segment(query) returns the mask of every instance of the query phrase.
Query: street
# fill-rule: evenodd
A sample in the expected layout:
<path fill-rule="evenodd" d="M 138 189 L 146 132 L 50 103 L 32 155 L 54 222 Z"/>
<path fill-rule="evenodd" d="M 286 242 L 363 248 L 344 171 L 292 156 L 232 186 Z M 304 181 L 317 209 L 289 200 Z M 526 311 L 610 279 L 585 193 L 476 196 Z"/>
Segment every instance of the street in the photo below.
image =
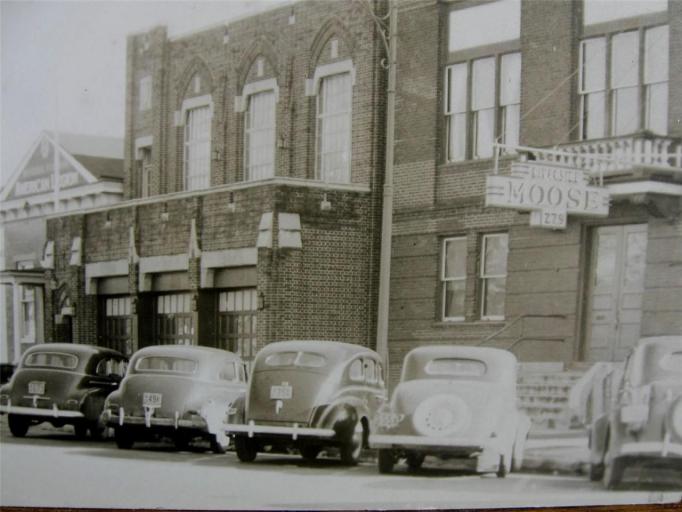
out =
<path fill-rule="evenodd" d="M 176 453 L 169 443 L 139 443 L 134 450 L 118 450 L 112 441 L 98 442 L 76 440 L 68 427 L 59 430 L 34 427 L 24 439 L 11 438 L 4 417 L 0 429 L 0 503 L 4 506 L 27 506 L 224 509 L 230 508 L 287 509 L 325 508 L 344 509 L 389 508 L 440 508 L 506 506 L 535 506 L 640 503 L 680 501 L 682 493 L 668 490 L 636 490 L 609 492 L 585 477 L 518 473 L 504 479 L 460 473 L 427 463 L 418 473 L 410 475 L 402 464 L 393 475 L 379 475 L 376 466 L 369 460 L 355 467 L 345 467 L 332 459 L 323 459 L 309 464 L 296 455 L 260 454 L 253 464 L 241 464 L 232 452 L 222 455 L 214 455 L 198 446 L 190 451 Z"/>

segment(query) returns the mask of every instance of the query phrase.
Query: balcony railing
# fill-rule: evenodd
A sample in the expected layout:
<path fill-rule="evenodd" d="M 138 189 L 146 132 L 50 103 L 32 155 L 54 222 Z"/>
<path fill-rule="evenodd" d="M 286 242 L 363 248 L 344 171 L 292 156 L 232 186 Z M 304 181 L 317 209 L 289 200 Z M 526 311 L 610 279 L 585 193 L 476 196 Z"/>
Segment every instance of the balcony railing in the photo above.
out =
<path fill-rule="evenodd" d="M 513 148 L 519 153 L 521 158 L 586 170 L 593 177 L 601 181 L 606 177 L 628 174 L 640 171 L 650 171 L 667 173 L 682 178 L 682 140 L 658 135 L 643 131 L 632 135 L 572 142 L 553 148 L 541 148 L 521 147 Z M 503 145 L 497 145 L 499 150 L 512 149 Z"/>

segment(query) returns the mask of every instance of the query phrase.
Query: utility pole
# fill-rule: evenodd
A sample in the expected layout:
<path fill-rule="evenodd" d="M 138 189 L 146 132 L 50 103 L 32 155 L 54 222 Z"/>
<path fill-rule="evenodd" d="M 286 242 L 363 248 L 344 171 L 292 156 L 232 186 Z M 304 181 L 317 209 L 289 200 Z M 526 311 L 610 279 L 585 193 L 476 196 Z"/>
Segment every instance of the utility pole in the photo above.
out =
<path fill-rule="evenodd" d="M 376 343 L 377 351 L 383 358 L 385 367 L 388 368 L 389 361 L 388 338 L 388 327 L 390 280 L 393 204 L 393 186 L 395 103 L 397 54 L 397 0 L 389 0 L 389 15 L 388 70 L 386 125 L 386 145 L 385 166 L 381 239 L 380 268 L 377 326 L 377 339 Z"/>

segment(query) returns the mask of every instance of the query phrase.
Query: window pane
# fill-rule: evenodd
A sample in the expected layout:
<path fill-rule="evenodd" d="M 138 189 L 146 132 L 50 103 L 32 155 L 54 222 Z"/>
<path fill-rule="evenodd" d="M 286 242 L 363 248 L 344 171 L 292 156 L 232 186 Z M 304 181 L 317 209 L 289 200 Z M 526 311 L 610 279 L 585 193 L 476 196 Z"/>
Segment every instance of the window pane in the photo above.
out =
<path fill-rule="evenodd" d="M 595 38 L 586 40 L 582 42 L 582 49 L 581 56 L 582 60 L 581 67 L 582 73 L 581 92 L 588 92 L 604 90 L 606 81 L 606 42 L 605 38 Z"/>
<path fill-rule="evenodd" d="M 587 94 L 583 99 L 583 138 L 591 139 L 604 137 L 606 133 L 605 112 L 605 92 Z"/>
<path fill-rule="evenodd" d="M 634 133 L 639 129 L 639 87 L 629 87 L 614 90 L 612 98 L 612 131 L 613 135 L 620 135 Z"/>
<path fill-rule="evenodd" d="M 453 10 L 449 17 L 449 52 L 488 44 L 516 39 L 520 38 L 520 0 L 501 0 L 497 1 L 462 9 Z"/>
<path fill-rule="evenodd" d="M 453 114 L 448 117 L 448 161 L 460 161 L 466 159 L 466 114 L 462 113 L 463 114 Z"/>
<path fill-rule="evenodd" d="M 668 7 L 668 0 L 618 0 L 617 2 L 613 0 L 585 0 L 584 7 L 584 25 L 590 25 L 625 18 L 644 15 L 656 12 L 667 11 Z"/>
<path fill-rule="evenodd" d="M 612 39 L 611 70 L 611 87 L 624 87 L 637 85 L 638 81 L 639 65 L 639 37 L 637 32 L 627 32 L 615 35 Z"/>
<path fill-rule="evenodd" d="M 495 58 L 476 59 L 473 63 L 472 78 L 472 110 L 480 110 L 494 107 L 495 99 Z"/>
<path fill-rule="evenodd" d="M 645 42 L 644 83 L 650 83 L 659 82 L 668 80 L 669 57 L 669 30 L 667 25 L 648 29 L 645 34 Z"/>
<path fill-rule="evenodd" d="M 459 239 L 445 240 L 444 278 L 451 278 L 466 277 L 466 255 L 467 243 L 465 238 L 457 238 Z"/>
<path fill-rule="evenodd" d="M 493 152 L 492 146 L 494 139 L 494 108 L 483 110 L 474 113 L 474 157 L 479 158 L 487 158 L 492 156 Z"/>
<path fill-rule="evenodd" d="M 501 62 L 500 75 L 500 105 L 506 105 L 520 103 L 521 53 L 502 55 Z"/>
<path fill-rule="evenodd" d="M 505 292 L 506 286 L 506 278 L 489 278 L 484 281 L 484 304 L 483 316 L 488 317 L 503 317 L 504 315 Z"/>
<path fill-rule="evenodd" d="M 508 236 L 506 235 L 498 235 L 486 236 L 484 239 L 484 275 L 506 275 L 508 244 Z"/>
<path fill-rule="evenodd" d="M 646 95 L 646 128 L 656 133 L 663 135 L 667 134 L 668 130 L 668 83 L 666 82 L 647 86 Z"/>
<path fill-rule="evenodd" d="M 326 77 L 322 79 L 320 96 L 318 102 L 318 171 L 321 180 L 337 183 L 346 183 L 350 181 L 350 151 L 352 86 L 349 72 Z"/>
<path fill-rule="evenodd" d="M 467 84 L 468 73 L 467 72 L 467 64 L 463 63 L 447 67 L 446 82 L 447 95 L 445 113 L 461 113 L 466 112 Z"/>
<path fill-rule="evenodd" d="M 196 108 L 188 110 L 185 131 L 185 177 L 187 190 L 193 190 L 205 188 L 209 186 L 210 140 L 210 110 L 208 106 Z"/>
<path fill-rule="evenodd" d="M 512 105 L 509 105 L 503 108 L 502 113 L 503 127 L 504 131 L 502 134 L 502 139 L 503 143 L 512 146 L 519 146 L 519 140 L 520 110 L 520 104 L 516 104 Z"/>
<path fill-rule="evenodd" d="M 275 134 L 275 96 L 273 91 L 267 91 L 249 96 L 249 107 L 246 117 L 245 144 L 246 152 L 245 156 L 246 170 L 246 178 L 251 180 L 268 178 L 274 176 Z"/>
<path fill-rule="evenodd" d="M 465 279 L 453 281 L 446 281 L 444 284 L 445 289 L 444 304 L 444 318 L 463 318 L 465 314 Z"/>

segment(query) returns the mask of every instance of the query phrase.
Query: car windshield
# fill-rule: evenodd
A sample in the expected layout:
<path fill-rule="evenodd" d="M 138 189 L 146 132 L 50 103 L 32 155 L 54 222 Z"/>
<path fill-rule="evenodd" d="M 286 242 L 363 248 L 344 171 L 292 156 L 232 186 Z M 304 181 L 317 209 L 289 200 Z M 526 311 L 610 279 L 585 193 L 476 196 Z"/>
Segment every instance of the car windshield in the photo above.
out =
<path fill-rule="evenodd" d="M 326 361 L 325 357 L 320 354 L 311 352 L 298 352 L 290 351 L 288 352 L 276 352 L 266 357 L 265 361 L 265 365 L 273 367 L 295 366 L 302 367 L 316 368 L 324 366 Z"/>
<path fill-rule="evenodd" d="M 168 356 L 146 356 L 138 360 L 135 366 L 135 370 L 141 373 L 145 373 L 149 372 L 154 373 L 159 372 L 164 373 L 187 374 L 195 374 L 197 367 L 197 362 L 194 360 L 183 358 Z"/>
<path fill-rule="evenodd" d="M 58 352 L 35 352 L 28 355 L 24 363 L 25 367 L 40 367 L 60 369 L 67 369 L 72 370 L 78 367 L 79 358 L 76 355 Z"/>
<path fill-rule="evenodd" d="M 429 361 L 426 365 L 424 371 L 429 375 L 437 376 L 478 377 L 483 376 L 486 371 L 486 364 L 479 360 L 456 358 L 437 358 Z"/>

